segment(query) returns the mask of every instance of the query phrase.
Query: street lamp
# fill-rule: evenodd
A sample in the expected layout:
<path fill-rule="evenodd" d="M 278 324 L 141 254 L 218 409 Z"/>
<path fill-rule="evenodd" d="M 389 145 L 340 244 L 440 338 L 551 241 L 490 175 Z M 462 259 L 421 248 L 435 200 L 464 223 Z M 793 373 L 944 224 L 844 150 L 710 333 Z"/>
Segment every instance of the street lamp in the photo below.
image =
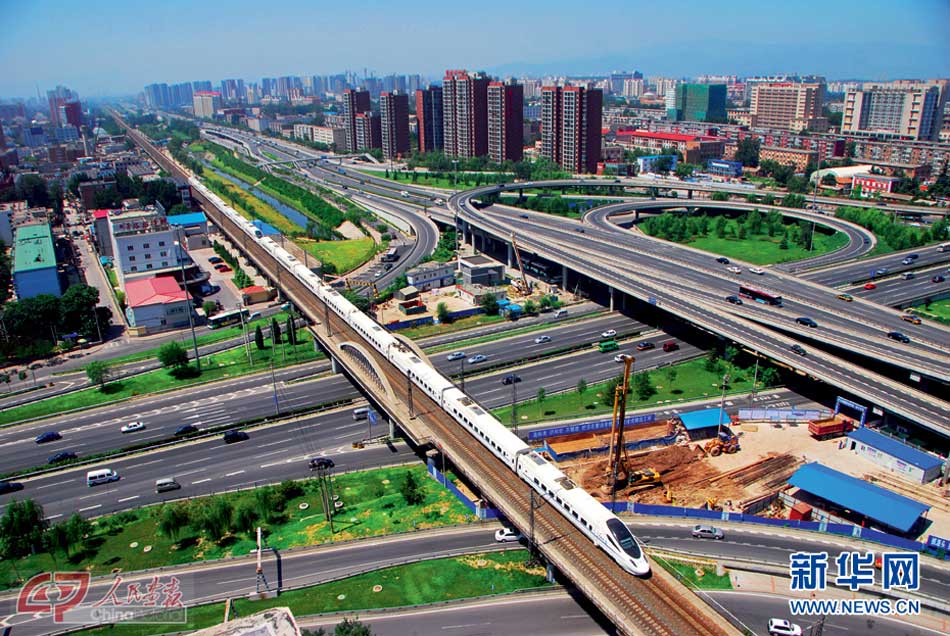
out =
<path fill-rule="evenodd" d="M 187 311 L 193 343 L 194 354 L 196 366 L 196 370 L 200 373 L 200 360 L 194 322 L 192 314 L 193 310 L 193 301 L 191 296 L 187 289 L 183 256 L 184 248 L 178 240 L 174 240 L 174 244 L 179 262 L 182 279 L 182 287 L 185 293 L 188 304 Z"/>
<path fill-rule="evenodd" d="M 465 370 L 465 362 L 466 360 L 464 354 L 460 359 L 460 363 L 461 368 L 460 373 L 460 388 L 464 393 L 465 385 L 465 378 L 464 374 Z"/>
<path fill-rule="evenodd" d="M 724 396 L 727 384 L 729 380 L 729 374 L 724 374 L 722 381 L 722 387 L 718 418 L 717 439 L 721 435 L 722 421 L 722 417 L 724 405 Z"/>
<path fill-rule="evenodd" d="M 517 409 L 517 385 L 521 380 L 520 376 L 514 374 L 510 375 L 512 390 L 512 400 L 511 423 L 511 427 L 516 435 L 518 430 Z"/>

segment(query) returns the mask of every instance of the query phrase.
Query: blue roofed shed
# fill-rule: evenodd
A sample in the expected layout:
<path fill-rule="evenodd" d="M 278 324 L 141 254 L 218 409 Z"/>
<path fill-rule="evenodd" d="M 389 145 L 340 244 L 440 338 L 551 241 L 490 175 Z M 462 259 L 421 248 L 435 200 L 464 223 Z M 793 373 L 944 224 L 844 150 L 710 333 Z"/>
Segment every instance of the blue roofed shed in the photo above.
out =
<path fill-rule="evenodd" d="M 816 462 L 804 465 L 791 476 L 789 483 L 803 491 L 827 501 L 842 509 L 850 511 L 868 519 L 875 524 L 895 529 L 903 533 L 909 533 L 931 507 L 865 481 L 834 470 Z"/>
<path fill-rule="evenodd" d="M 195 212 L 193 213 L 189 213 L 167 216 L 167 220 L 170 225 L 173 225 L 186 227 L 203 225 L 207 223 L 207 218 L 203 212 Z"/>
<path fill-rule="evenodd" d="M 252 223 L 264 236 L 271 236 L 281 234 L 278 230 L 272 226 L 262 221 L 258 220 L 253 220 Z"/>
<path fill-rule="evenodd" d="M 939 476 L 943 460 L 900 441 L 866 427 L 861 427 L 848 434 L 850 441 L 850 448 L 861 456 L 890 470 L 904 477 L 920 483 L 928 483 Z"/>
<path fill-rule="evenodd" d="M 679 414 L 678 416 L 684 427 L 690 435 L 691 438 L 715 436 L 716 432 L 720 425 L 728 426 L 732 423 L 729 414 L 723 409 L 715 408 L 693 411 Z"/>

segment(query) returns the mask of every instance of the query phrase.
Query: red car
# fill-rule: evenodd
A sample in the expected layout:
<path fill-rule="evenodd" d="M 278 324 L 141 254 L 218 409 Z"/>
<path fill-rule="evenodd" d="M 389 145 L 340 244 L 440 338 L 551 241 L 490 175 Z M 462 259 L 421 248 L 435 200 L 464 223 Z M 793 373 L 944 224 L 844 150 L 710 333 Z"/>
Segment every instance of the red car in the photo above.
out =
<path fill-rule="evenodd" d="M 225 273 L 230 272 L 232 271 L 231 267 L 230 267 L 226 265 L 221 265 L 220 267 L 216 268 L 220 273 Z"/>
<path fill-rule="evenodd" d="M 872 290 L 877 288 L 876 284 L 869 282 L 864 285 L 864 289 L 868 290 Z"/>

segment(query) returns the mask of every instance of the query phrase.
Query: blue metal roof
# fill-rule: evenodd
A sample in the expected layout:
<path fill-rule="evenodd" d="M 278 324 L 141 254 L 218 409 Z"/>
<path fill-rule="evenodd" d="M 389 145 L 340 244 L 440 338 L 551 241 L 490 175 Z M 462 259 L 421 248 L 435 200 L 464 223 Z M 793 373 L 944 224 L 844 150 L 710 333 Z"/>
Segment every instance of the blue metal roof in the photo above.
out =
<path fill-rule="evenodd" d="M 807 464 L 799 468 L 789 479 L 790 484 L 833 503 L 842 508 L 856 512 L 880 523 L 903 532 L 908 532 L 918 520 L 931 507 L 862 480 L 831 469 L 816 462 Z"/>
<path fill-rule="evenodd" d="M 202 224 L 207 222 L 207 218 L 203 212 L 190 213 L 167 216 L 167 220 L 170 225 L 182 226 L 197 225 Z"/>
<path fill-rule="evenodd" d="M 269 236 L 281 234 L 278 230 L 272 226 L 262 221 L 258 220 L 253 220 L 251 223 L 259 230 L 261 231 L 264 236 Z"/>
<path fill-rule="evenodd" d="M 861 427 L 849 433 L 848 437 L 907 463 L 926 471 L 938 467 L 943 463 L 941 459 L 910 446 L 866 427 Z"/>
<path fill-rule="evenodd" d="M 717 408 L 715 409 L 707 409 L 679 414 L 679 417 L 687 431 L 697 430 L 702 428 L 717 427 L 721 424 L 728 425 L 732 423 L 727 411 Z"/>

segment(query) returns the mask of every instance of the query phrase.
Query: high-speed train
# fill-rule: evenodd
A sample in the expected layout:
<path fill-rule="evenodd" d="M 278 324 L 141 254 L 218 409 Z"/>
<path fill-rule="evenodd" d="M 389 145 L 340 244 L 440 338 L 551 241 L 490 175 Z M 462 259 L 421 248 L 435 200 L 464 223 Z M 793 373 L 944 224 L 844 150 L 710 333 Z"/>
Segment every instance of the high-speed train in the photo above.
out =
<path fill-rule="evenodd" d="M 191 186 L 212 202 L 242 230 L 291 271 L 296 278 L 370 343 L 420 389 L 436 402 L 489 451 L 502 461 L 546 501 L 557 509 L 581 532 L 603 550 L 625 570 L 633 575 L 644 576 L 650 572 L 650 565 L 639 542 L 623 522 L 576 484 L 554 465 L 542 457 L 439 372 L 422 360 L 384 328 L 358 309 L 297 259 L 271 239 L 263 236 L 252 223 L 241 216 L 216 195 L 195 179 L 190 179 Z"/>

